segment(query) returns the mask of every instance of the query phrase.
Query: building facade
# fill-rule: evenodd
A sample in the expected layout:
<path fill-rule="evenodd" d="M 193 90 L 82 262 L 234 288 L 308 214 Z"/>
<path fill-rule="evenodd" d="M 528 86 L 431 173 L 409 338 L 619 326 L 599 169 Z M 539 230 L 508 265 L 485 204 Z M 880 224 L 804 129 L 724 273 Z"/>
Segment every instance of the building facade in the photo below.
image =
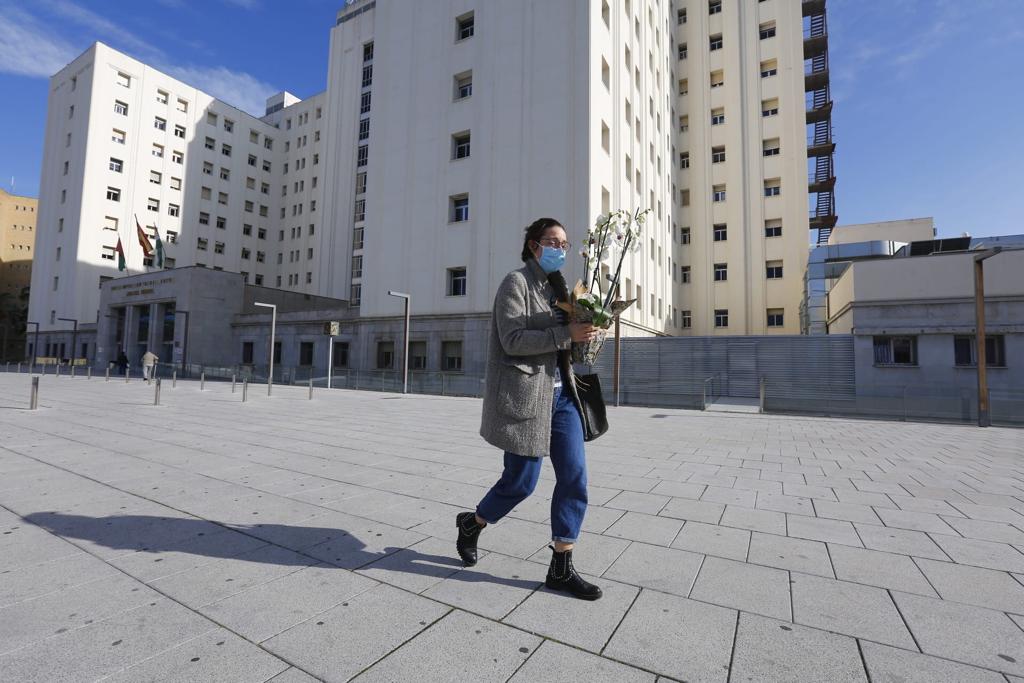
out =
<path fill-rule="evenodd" d="M 105 279 L 157 270 L 161 264 L 143 254 L 135 221 L 153 242 L 158 233 L 165 243 L 163 268 L 197 266 L 240 273 L 244 283 L 348 301 L 362 319 L 383 320 L 400 315 L 403 303 L 388 291 L 410 292 L 415 316 L 464 317 L 466 346 L 484 342 L 470 322 L 489 312 L 497 283 L 521 262 L 522 228 L 541 215 L 558 218 L 577 247 L 597 215 L 614 209 L 651 208 L 640 251 L 625 258 L 621 294 L 638 302 L 624 316 L 626 335 L 791 333 L 797 331 L 808 233 L 807 67 L 828 45 L 804 37 L 808 13 L 824 13 L 824 2 L 638 0 L 553 3 L 531 0 L 495 3 L 454 0 L 443 7 L 406 0 L 357 0 L 340 9 L 331 37 L 326 91 L 304 100 L 283 92 L 269 99 L 264 117 L 255 118 L 98 42 L 51 79 L 41 191 L 39 248 L 46 257 L 34 275 L 31 316 L 54 334 L 69 327 L 62 319 L 97 321 L 101 286 Z M 574 247 L 566 269 L 570 280 L 584 275 Z M 118 270 L 117 239 L 126 253 L 127 270 Z"/>
<path fill-rule="evenodd" d="M 21 357 L 24 345 L 29 289 L 31 278 L 38 203 L 36 198 L 15 195 L 0 189 L 0 327 L 0 360 Z"/>

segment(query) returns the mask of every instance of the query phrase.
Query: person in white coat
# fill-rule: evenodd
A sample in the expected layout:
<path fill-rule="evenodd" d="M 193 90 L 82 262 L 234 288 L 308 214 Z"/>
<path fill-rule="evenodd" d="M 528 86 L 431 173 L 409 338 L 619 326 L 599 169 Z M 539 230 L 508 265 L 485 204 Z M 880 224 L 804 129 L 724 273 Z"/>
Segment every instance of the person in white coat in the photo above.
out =
<path fill-rule="evenodd" d="M 154 375 L 154 366 L 160 360 L 151 350 L 147 349 L 147 352 L 143 355 L 142 360 L 144 378 L 147 382 L 151 380 Z"/>

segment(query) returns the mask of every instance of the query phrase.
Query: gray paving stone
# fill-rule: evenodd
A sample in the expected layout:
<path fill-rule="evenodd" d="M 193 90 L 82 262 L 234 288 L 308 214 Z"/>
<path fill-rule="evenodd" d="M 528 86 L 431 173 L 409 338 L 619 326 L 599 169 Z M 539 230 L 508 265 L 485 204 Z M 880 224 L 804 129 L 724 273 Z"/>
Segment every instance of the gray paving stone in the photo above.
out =
<path fill-rule="evenodd" d="M 878 683 L 935 683 L 939 681 L 982 683 L 1004 683 L 1003 677 L 995 672 L 897 648 L 866 641 L 862 641 L 861 646 L 867 669 L 872 681 Z"/>
<path fill-rule="evenodd" d="M 347 680 L 394 650 L 448 612 L 448 607 L 387 585 L 380 585 L 270 639 L 263 644 L 264 649 L 324 680 Z"/>
<path fill-rule="evenodd" d="M 821 500 L 814 500 L 813 504 L 817 517 L 822 518 L 881 525 L 881 520 L 870 506 L 850 503 L 836 502 Z"/>
<path fill-rule="evenodd" d="M 604 573 L 603 577 L 684 597 L 688 596 L 704 558 L 701 554 L 642 543 L 633 542 Z"/>
<path fill-rule="evenodd" d="M 792 577 L 792 589 L 794 622 L 828 631 L 911 649 L 915 649 L 915 644 L 886 590 L 847 582 L 794 573 Z"/>
<path fill-rule="evenodd" d="M 671 498 L 666 495 L 658 495 L 650 493 L 639 493 L 631 491 L 624 491 L 605 503 L 605 507 L 656 515 Z"/>
<path fill-rule="evenodd" d="M 602 654 L 678 680 L 697 681 L 723 681 L 727 679 L 737 613 L 732 610 L 643 589 Z"/>
<path fill-rule="evenodd" d="M 814 509 L 811 499 L 807 498 L 783 495 L 771 494 L 759 494 L 755 508 L 759 509 L 799 515 L 814 516 Z"/>
<path fill-rule="evenodd" d="M 955 562 L 970 565 L 1003 571 L 1020 572 L 1024 571 L 1024 554 L 1017 550 L 1009 544 L 955 537 L 936 534 L 932 538 Z"/>
<path fill-rule="evenodd" d="M 494 553 L 490 553 L 478 561 L 474 567 L 462 569 L 429 588 L 423 595 L 437 601 L 494 619 L 501 619 L 523 601 L 544 582 L 547 570 L 535 563 Z"/>
<path fill-rule="evenodd" d="M 962 514 L 945 500 L 925 497 L 913 496 L 902 496 L 893 494 L 888 497 L 902 510 L 937 514 L 947 516 L 963 517 Z"/>
<path fill-rule="evenodd" d="M 721 525 L 780 535 L 786 535 L 786 517 L 784 513 L 729 505 L 726 509 L 720 522 Z"/>
<path fill-rule="evenodd" d="M 651 493 L 655 494 L 694 500 L 698 500 L 704 492 L 707 487 L 703 484 L 697 484 L 684 482 L 668 481 L 661 481 L 652 489 Z"/>
<path fill-rule="evenodd" d="M 350 527 L 326 542 L 302 549 L 303 554 L 346 569 L 354 569 L 374 562 L 387 555 L 415 544 L 426 538 L 424 534 L 366 520 L 354 520 Z M 452 532 L 450 537 L 454 538 L 454 518 L 451 525 Z"/>
<path fill-rule="evenodd" d="M 836 497 L 832 488 L 824 486 L 815 486 L 792 483 L 783 483 L 783 493 L 788 496 L 818 499 L 829 501 L 835 501 Z"/>
<path fill-rule="evenodd" d="M 1004 522 L 1019 525 L 1024 524 L 1024 515 L 1012 508 L 999 506 L 993 506 L 979 505 L 971 503 L 957 502 L 953 506 L 968 518 L 989 521 Z"/>
<path fill-rule="evenodd" d="M 829 544 L 828 549 L 837 579 L 934 597 L 938 596 L 926 578 L 912 559 L 906 555 L 870 550 L 835 544 Z"/>
<path fill-rule="evenodd" d="M 588 580 L 601 586 L 603 593 L 602 599 L 592 602 L 576 599 L 564 593 L 552 591 L 544 587 L 532 594 L 502 621 L 508 624 L 538 635 L 554 638 L 561 642 L 588 650 L 595 653 L 600 653 L 637 595 L 639 588 L 622 583 L 582 575 Z"/>
<path fill-rule="evenodd" d="M 693 552 L 740 560 L 746 559 L 751 536 L 751 532 L 745 530 L 688 521 L 672 543 L 672 547 Z"/>
<path fill-rule="evenodd" d="M 700 500 L 704 502 L 718 503 L 728 505 L 753 508 L 757 497 L 757 491 L 743 490 L 713 486 L 709 486 L 702 495 Z"/>
<path fill-rule="evenodd" d="M 940 534 L 953 534 L 957 533 L 940 517 L 934 513 L 917 512 L 901 510 L 892 510 L 884 508 L 878 508 L 876 512 L 886 526 Z"/>
<path fill-rule="evenodd" d="M 993 610 L 903 593 L 893 593 L 893 597 L 921 649 L 925 653 L 1016 675 L 1024 674 L 1024 632 L 1007 615 Z"/>
<path fill-rule="evenodd" d="M 1024 545 L 1024 533 L 1016 527 L 1004 522 L 966 519 L 943 516 L 943 520 L 963 536 L 967 538 L 1020 545 Z"/>
<path fill-rule="evenodd" d="M 581 529 L 583 531 L 594 533 L 602 533 L 624 515 L 626 511 L 598 506 L 589 505 L 587 509 Z M 548 518 L 543 519 L 547 522 Z"/>
<path fill-rule="evenodd" d="M 854 526 L 848 521 L 826 519 L 796 515 L 787 515 L 787 531 L 789 536 L 794 537 L 859 547 L 863 546 Z"/>
<path fill-rule="evenodd" d="M 124 572 L 142 581 L 148 582 L 180 572 L 189 570 L 213 563 L 219 560 L 238 556 L 263 548 L 269 549 L 269 545 L 263 540 L 234 531 L 224 531 L 180 542 L 167 549 L 129 553 L 109 560 L 110 564 Z"/>
<path fill-rule="evenodd" d="M 817 541 L 784 537 L 753 532 L 751 539 L 747 562 L 833 578 L 834 574 L 825 544 Z"/>
<path fill-rule="evenodd" d="M 429 537 L 409 548 L 395 552 L 357 570 L 358 574 L 417 593 L 422 592 L 458 571 L 464 566 L 456 554 L 454 540 L 446 542 L 435 538 Z M 483 558 L 489 552 L 478 548 L 478 557 Z"/>
<path fill-rule="evenodd" d="M 320 679 L 315 678 L 307 674 L 295 667 L 291 667 L 271 679 L 265 683 L 319 683 Z"/>
<path fill-rule="evenodd" d="M 716 524 L 721 518 L 726 506 L 722 504 L 689 500 L 682 498 L 672 498 L 659 513 L 660 516 Z"/>
<path fill-rule="evenodd" d="M 875 493 L 858 490 L 835 489 L 835 493 L 838 500 L 843 503 L 862 505 L 866 505 L 875 508 L 880 508 L 897 509 L 896 505 L 889 496 L 883 493 Z"/>
<path fill-rule="evenodd" d="M 1024 615 L 1024 587 L 1009 574 L 1004 572 L 958 564 L 922 559 L 915 561 L 943 599 Z"/>
<path fill-rule="evenodd" d="M 666 546 L 670 544 L 683 526 L 683 522 L 675 519 L 645 514 L 637 512 L 627 512 L 624 516 L 608 528 L 604 534 L 630 540 Z"/>
<path fill-rule="evenodd" d="M 464 681 L 505 682 L 540 644 L 541 639 L 480 617 L 455 610 L 354 679 L 360 683 L 422 680 L 425 673 L 431 681 L 458 683 Z"/>
<path fill-rule="evenodd" d="M 608 569 L 630 544 L 630 540 L 597 534 L 591 534 L 583 532 L 574 548 L 573 561 L 578 571 L 594 575 L 601 575 Z M 552 553 L 550 546 L 540 550 L 529 558 L 529 560 L 548 567 L 551 561 Z"/>
<path fill-rule="evenodd" d="M 193 683 L 197 681 L 216 681 L 220 683 L 278 680 L 278 675 L 291 668 L 289 664 L 257 647 L 227 630 L 216 628 L 102 680 L 112 683 L 135 683 L 155 681 L 162 683 Z"/>
<path fill-rule="evenodd" d="M 689 597 L 714 604 L 786 620 L 791 620 L 790 580 L 788 572 L 781 570 L 709 556 L 704 562 Z"/>
<path fill-rule="evenodd" d="M 741 612 L 738 626 L 731 675 L 732 681 L 765 681 L 793 683 L 852 682 L 868 680 L 854 639 L 843 636 Z"/>
<path fill-rule="evenodd" d="M 27 566 L 0 573 L 0 609 L 15 603 L 60 591 L 100 579 L 111 579 L 120 574 L 117 570 L 100 560 L 83 552 L 78 552 L 61 559 L 53 560 L 40 564 Z"/>
<path fill-rule="evenodd" d="M 854 525 L 865 547 L 876 550 L 941 560 L 948 560 L 949 556 L 926 534 L 918 531 L 898 529 L 873 525 L 855 523 Z"/>
<path fill-rule="evenodd" d="M 546 639 L 529 659 L 507 683 L 534 683 L 547 680 L 558 681 L 576 680 L 591 683 L 655 683 L 655 675 L 605 658 L 551 641 Z"/>

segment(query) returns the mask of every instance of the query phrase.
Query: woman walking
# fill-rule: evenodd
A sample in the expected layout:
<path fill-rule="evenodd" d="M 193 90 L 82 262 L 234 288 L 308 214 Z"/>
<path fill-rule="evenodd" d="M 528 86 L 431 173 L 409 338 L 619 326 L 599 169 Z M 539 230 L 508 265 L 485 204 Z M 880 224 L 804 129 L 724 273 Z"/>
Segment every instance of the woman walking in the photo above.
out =
<path fill-rule="evenodd" d="M 466 567 L 477 564 L 477 539 L 485 526 L 499 521 L 535 490 L 544 457 L 549 456 L 557 478 L 551 503 L 552 557 L 545 584 L 552 589 L 565 591 L 581 599 L 595 600 L 603 596 L 600 588 L 582 579 L 573 566 L 572 555 L 587 507 L 587 481 L 581 408 L 574 383 L 570 358 L 571 341 L 585 342 L 597 335 L 590 323 L 568 323 L 568 315 L 554 305 L 569 298 L 561 270 L 569 245 L 564 228 L 554 219 L 542 217 L 527 227 L 521 257 L 526 265 L 506 275 L 495 296 L 489 345 L 481 433 L 485 440 L 504 451 L 504 473 L 473 511 L 457 514 L 457 550 Z"/>

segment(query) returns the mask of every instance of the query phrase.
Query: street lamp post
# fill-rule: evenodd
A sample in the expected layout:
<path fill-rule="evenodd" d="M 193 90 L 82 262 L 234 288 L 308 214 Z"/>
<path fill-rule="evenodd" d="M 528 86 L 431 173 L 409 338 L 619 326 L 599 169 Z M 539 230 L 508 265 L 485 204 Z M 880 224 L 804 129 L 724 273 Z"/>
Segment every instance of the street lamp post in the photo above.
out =
<path fill-rule="evenodd" d="M 978 405 L 978 426 L 987 427 L 991 425 L 987 378 L 986 340 L 984 298 L 984 273 L 983 262 L 1001 252 L 1002 248 L 997 246 L 974 256 L 974 280 L 976 319 L 976 338 L 975 342 L 976 350 Z"/>
<path fill-rule="evenodd" d="M 73 322 L 74 324 L 70 356 L 71 360 L 71 365 L 74 366 L 76 358 L 76 350 L 77 336 L 78 320 L 64 317 L 59 317 L 57 320 Z"/>
<path fill-rule="evenodd" d="M 34 337 L 32 358 L 30 362 L 30 372 L 34 369 L 34 365 L 36 360 L 38 356 L 38 348 L 39 326 L 39 322 L 27 321 L 27 325 L 35 325 L 35 330 Z"/>
<path fill-rule="evenodd" d="M 272 309 L 272 317 L 271 332 L 269 348 L 268 377 L 267 381 L 268 385 L 268 396 L 271 395 L 273 380 L 274 353 L 275 347 L 276 325 L 276 305 L 266 303 L 254 302 L 255 306 L 268 308 Z"/>
<path fill-rule="evenodd" d="M 408 393 L 409 341 L 410 315 L 411 295 L 406 293 L 389 290 L 388 295 L 404 299 L 404 322 L 403 345 L 403 354 L 402 358 L 403 368 L 403 394 Z"/>

